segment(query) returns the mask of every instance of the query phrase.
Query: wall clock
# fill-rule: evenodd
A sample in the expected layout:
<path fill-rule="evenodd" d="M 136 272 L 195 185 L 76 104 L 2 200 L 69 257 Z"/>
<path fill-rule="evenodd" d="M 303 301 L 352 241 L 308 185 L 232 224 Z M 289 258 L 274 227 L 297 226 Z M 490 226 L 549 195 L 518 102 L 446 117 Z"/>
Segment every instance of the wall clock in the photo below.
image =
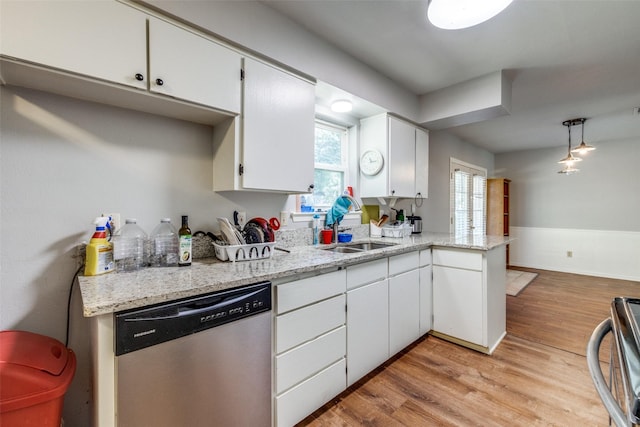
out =
<path fill-rule="evenodd" d="M 367 150 L 361 155 L 360 162 L 360 169 L 364 175 L 375 175 L 379 173 L 383 167 L 384 161 L 383 157 L 380 151 L 376 150 Z"/>

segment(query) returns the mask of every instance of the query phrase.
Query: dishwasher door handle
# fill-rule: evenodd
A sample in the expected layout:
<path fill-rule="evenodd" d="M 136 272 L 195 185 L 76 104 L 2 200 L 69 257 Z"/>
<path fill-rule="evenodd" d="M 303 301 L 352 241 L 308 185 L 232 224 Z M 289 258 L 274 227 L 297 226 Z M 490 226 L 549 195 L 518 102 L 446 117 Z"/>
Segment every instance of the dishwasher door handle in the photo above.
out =
<path fill-rule="evenodd" d="M 135 322 L 154 321 L 178 319 L 201 314 L 216 309 L 220 309 L 238 302 L 255 296 L 263 291 L 263 289 L 259 289 L 250 293 L 219 300 L 211 304 L 208 304 L 202 307 L 197 305 L 186 305 L 182 307 L 178 307 L 176 313 L 169 315 L 134 317 L 124 319 L 125 322 Z"/>
<path fill-rule="evenodd" d="M 607 411 L 615 423 L 619 427 L 623 427 L 631 425 L 623 411 L 618 404 L 615 398 L 609 389 L 601 369 L 599 358 L 599 352 L 600 346 L 605 336 L 612 331 L 612 320 L 608 317 L 596 327 L 593 332 L 587 346 L 587 360 L 590 373 L 596 389 Z"/>

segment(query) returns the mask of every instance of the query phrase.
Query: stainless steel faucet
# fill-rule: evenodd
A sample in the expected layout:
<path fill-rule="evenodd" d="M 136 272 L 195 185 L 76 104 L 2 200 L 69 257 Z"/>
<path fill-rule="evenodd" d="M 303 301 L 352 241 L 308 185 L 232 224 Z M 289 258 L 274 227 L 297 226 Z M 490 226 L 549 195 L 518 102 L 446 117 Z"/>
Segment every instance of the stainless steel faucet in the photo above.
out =
<path fill-rule="evenodd" d="M 343 194 L 336 199 L 336 201 L 342 198 L 349 200 L 354 209 L 354 212 L 361 211 L 361 206 L 359 202 L 353 197 L 347 194 Z M 338 226 L 339 224 L 337 219 L 333 224 L 333 243 L 337 243 L 338 241 Z"/>

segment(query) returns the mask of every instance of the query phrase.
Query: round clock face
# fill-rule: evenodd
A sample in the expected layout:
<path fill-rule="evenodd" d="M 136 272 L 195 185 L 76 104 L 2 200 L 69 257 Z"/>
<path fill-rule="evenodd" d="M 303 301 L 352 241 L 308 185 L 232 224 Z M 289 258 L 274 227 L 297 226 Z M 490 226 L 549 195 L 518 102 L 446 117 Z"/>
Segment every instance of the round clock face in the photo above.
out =
<path fill-rule="evenodd" d="M 383 166 L 384 161 L 382 155 L 379 151 L 375 150 L 366 150 L 362 155 L 360 161 L 360 168 L 363 174 L 368 175 L 375 175 L 380 172 Z"/>

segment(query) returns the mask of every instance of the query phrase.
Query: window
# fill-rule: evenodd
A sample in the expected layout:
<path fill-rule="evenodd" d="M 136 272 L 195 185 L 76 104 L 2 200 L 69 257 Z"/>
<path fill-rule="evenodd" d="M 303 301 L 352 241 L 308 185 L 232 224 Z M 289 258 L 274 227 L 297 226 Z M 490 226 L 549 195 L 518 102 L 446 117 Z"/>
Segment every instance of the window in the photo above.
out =
<path fill-rule="evenodd" d="M 486 169 L 474 165 L 468 164 L 452 158 L 450 162 L 451 227 L 451 232 L 455 235 L 482 235 L 486 234 Z"/>
<path fill-rule="evenodd" d="M 348 176 L 348 141 L 346 128 L 324 122 L 316 121 L 315 136 L 315 159 L 314 188 L 314 208 L 325 210 L 331 207 L 334 202 L 344 191 L 347 185 L 346 181 Z"/>

